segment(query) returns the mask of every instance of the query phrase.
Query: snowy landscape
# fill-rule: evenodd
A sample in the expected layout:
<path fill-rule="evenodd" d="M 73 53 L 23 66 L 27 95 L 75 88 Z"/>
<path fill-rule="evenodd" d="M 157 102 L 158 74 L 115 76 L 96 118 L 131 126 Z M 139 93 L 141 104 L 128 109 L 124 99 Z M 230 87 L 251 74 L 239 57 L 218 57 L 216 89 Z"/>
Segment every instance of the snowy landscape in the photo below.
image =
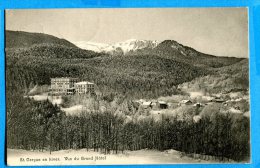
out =
<path fill-rule="evenodd" d="M 158 41 L 144 40 L 130 39 L 123 42 L 120 42 L 112 44 L 107 44 L 90 42 L 82 41 L 78 42 L 74 42 L 74 44 L 80 48 L 87 50 L 91 50 L 97 52 L 111 53 L 113 54 L 117 53 L 118 54 L 126 54 L 131 51 L 135 51 L 141 49 L 147 48 L 152 49 L 156 47 L 159 43 Z"/>
<path fill-rule="evenodd" d="M 123 152 L 125 153 L 107 155 L 101 154 L 92 150 L 81 149 L 79 150 L 63 150 L 54 152 L 50 155 L 48 151 L 44 152 L 8 149 L 7 154 L 8 152 L 8 163 L 11 165 L 31 165 L 32 163 L 36 165 L 112 165 L 110 164 L 122 165 L 129 164 L 127 165 L 148 164 L 167 164 L 198 163 L 211 163 L 224 162 L 222 163 L 229 162 L 235 162 L 230 160 L 219 160 L 213 159 L 209 156 L 201 156 L 197 155 L 196 158 L 189 157 L 177 151 L 173 150 L 169 150 L 161 152 L 156 150 L 149 150 L 127 151 Z M 24 158 L 25 161 L 21 163 L 19 158 Z M 48 161 L 44 161 L 45 157 Z"/>
<path fill-rule="evenodd" d="M 88 18 L 96 10 L 102 16 L 102 11 L 93 8 L 94 11 L 82 10 L 89 23 L 82 29 L 66 32 L 63 27 L 59 30 L 64 33 L 64 37 L 59 34 L 36 31 L 20 31 L 19 27 L 12 27 L 11 19 L 16 20 L 22 28 L 24 23 L 16 19 L 23 15 L 15 10 L 7 12 L 6 47 L 6 90 L 7 164 L 12 166 L 31 165 L 99 165 L 152 164 L 173 164 L 238 163 L 248 163 L 250 159 L 250 118 L 249 61 L 245 45 L 239 47 L 232 43 L 221 44 L 229 40 L 220 39 L 211 46 L 217 38 L 226 36 L 226 24 L 218 19 L 223 9 L 215 9 L 211 11 L 202 10 L 198 12 L 215 14 L 209 20 L 206 14 L 201 15 L 205 20 L 199 25 L 194 20 L 195 16 L 183 9 L 171 16 L 177 21 L 173 23 L 168 15 L 174 9 L 161 10 L 156 8 L 152 16 L 160 18 L 156 22 L 163 22 L 162 15 L 166 18 L 165 26 L 146 19 L 150 13 L 137 24 L 123 20 L 117 24 L 112 24 L 113 14 L 119 12 L 136 21 L 136 16 L 131 16 L 136 12 L 130 12 L 126 9 L 108 11 L 103 17 L 110 17 L 104 20 L 100 17 L 92 20 Z M 213 22 L 221 24 L 218 35 L 213 33 L 216 28 L 209 23 Z M 64 9 L 64 15 L 56 17 L 79 17 L 74 12 L 67 14 Z M 24 14 L 29 17 L 34 17 L 47 14 L 40 10 L 32 15 Z M 245 9 L 228 9 L 240 13 L 247 19 Z M 106 26 L 100 26 L 96 34 L 90 31 L 96 30 L 95 24 L 104 22 Z M 192 24 L 199 26 L 207 25 L 205 33 Z M 49 23 L 48 28 L 61 26 L 54 22 L 55 26 Z M 242 23 L 238 16 L 229 16 Z M 185 16 L 183 20 L 179 20 L 175 15 Z M 216 54 L 217 50 L 224 51 L 224 55 Z M 203 51 L 196 49 L 203 43 Z M 181 43 L 182 38 L 190 43 Z M 100 32 L 102 38 L 92 40 L 98 37 Z M 194 34 L 192 30 L 201 31 Z M 239 33 L 243 32 L 238 25 Z M 146 20 L 149 24 L 145 24 L 142 20 Z M 243 38 L 241 34 L 234 36 Z M 133 31 L 138 28 L 140 33 Z M 123 23 L 129 26 L 122 27 Z"/>

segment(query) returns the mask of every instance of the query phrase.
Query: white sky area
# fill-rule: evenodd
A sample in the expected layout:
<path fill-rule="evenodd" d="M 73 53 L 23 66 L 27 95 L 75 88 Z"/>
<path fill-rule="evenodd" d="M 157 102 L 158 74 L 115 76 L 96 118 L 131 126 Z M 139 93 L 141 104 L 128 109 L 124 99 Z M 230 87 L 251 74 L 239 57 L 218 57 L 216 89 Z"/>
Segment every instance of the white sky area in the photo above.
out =
<path fill-rule="evenodd" d="M 158 40 L 175 40 L 184 45 L 189 46 L 201 52 L 219 56 L 248 57 L 248 16 L 247 8 L 132 8 L 114 9 L 110 8 L 104 9 L 90 9 L 40 9 L 30 10 L 26 9 L 6 10 L 6 29 L 30 32 L 36 32 L 49 34 L 57 37 L 66 39 L 72 42 L 83 41 L 88 41 L 102 43 L 113 43 L 133 39 Z"/>

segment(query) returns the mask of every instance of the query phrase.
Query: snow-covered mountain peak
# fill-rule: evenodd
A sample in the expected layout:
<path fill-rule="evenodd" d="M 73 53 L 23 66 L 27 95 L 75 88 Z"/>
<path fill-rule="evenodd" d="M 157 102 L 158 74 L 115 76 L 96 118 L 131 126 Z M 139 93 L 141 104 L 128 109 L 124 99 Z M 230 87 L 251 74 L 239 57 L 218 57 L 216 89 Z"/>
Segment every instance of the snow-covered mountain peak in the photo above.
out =
<path fill-rule="evenodd" d="M 155 48 L 159 43 L 158 41 L 146 40 L 145 40 L 130 39 L 125 41 L 111 44 L 96 43 L 94 42 L 85 41 L 75 42 L 74 44 L 80 48 L 97 52 L 116 53 L 121 52 L 124 54 L 128 53 L 130 51 L 134 51 L 139 49 L 148 48 Z"/>
<path fill-rule="evenodd" d="M 78 42 L 74 42 L 74 44 L 78 47 L 82 49 L 89 50 L 97 52 L 102 52 L 103 48 L 105 48 L 109 46 L 110 45 L 102 43 L 98 43 L 87 41 L 80 41 Z"/>
<path fill-rule="evenodd" d="M 138 41 L 142 41 L 143 40 L 133 39 L 129 39 L 124 42 L 129 43 Z"/>

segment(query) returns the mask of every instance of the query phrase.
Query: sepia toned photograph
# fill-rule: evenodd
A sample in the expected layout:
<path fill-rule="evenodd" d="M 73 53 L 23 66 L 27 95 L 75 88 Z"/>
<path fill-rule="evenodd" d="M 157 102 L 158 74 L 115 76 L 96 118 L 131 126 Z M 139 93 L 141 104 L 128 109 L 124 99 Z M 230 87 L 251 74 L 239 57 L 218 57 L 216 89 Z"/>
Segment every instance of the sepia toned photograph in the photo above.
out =
<path fill-rule="evenodd" d="M 166 164 L 251 163 L 250 130 L 249 62 L 248 35 L 248 8 L 106 8 L 86 9 L 14 9 L 5 11 L 5 42 L 6 114 L 6 161 L 8 166 L 41 165 L 115 165 Z"/>

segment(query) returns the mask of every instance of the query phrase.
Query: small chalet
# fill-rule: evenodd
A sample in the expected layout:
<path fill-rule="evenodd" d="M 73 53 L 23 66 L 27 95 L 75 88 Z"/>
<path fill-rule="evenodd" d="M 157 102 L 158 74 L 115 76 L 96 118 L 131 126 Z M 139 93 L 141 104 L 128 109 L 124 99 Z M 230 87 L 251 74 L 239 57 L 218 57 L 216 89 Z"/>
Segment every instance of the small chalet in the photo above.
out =
<path fill-rule="evenodd" d="M 158 101 L 159 108 L 162 109 L 167 109 L 168 108 L 168 104 L 166 102 L 162 101 Z"/>
<path fill-rule="evenodd" d="M 192 101 L 188 100 L 183 100 L 179 102 L 180 107 L 181 106 L 186 105 L 191 105 L 192 103 Z"/>
<path fill-rule="evenodd" d="M 202 107 L 205 106 L 201 103 L 196 103 L 192 106 L 198 107 Z"/>
<path fill-rule="evenodd" d="M 212 102 L 221 103 L 225 102 L 226 101 L 220 98 L 214 98 L 212 101 Z"/>
<path fill-rule="evenodd" d="M 152 108 L 153 106 L 153 102 L 149 101 L 146 102 L 146 101 L 142 103 L 142 107 L 145 109 Z"/>

